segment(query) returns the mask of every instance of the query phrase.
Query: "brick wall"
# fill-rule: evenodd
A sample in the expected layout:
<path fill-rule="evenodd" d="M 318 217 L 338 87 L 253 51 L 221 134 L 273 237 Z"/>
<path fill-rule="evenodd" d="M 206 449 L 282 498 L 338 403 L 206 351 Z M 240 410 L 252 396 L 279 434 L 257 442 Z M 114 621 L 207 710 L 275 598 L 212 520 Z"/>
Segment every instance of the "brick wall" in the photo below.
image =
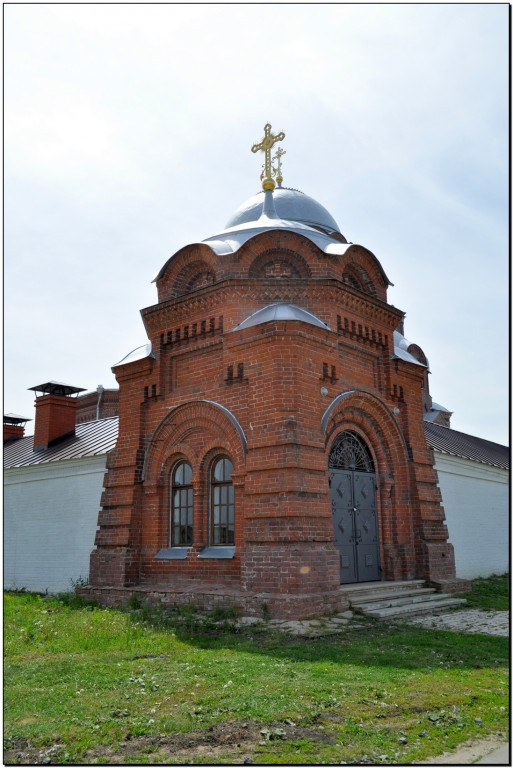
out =
<path fill-rule="evenodd" d="M 304 237 L 281 230 L 253 236 L 235 255 L 219 257 L 205 245 L 187 246 L 164 266 L 157 281 L 159 303 L 141 311 L 155 356 L 118 366 L 120 434 L 116 450 L 110 455 L 90 579 L 96 588 L 152 587 L 203 583 L 240 589 L 247 609 L 253 595 L 265 593 L 277 613 L 304 615 L 313 604 L 335 607 L 340 580 L 339 555 L 333 539 L 327 457 L 338 435 L 349 428 L 367 443 L 376 467 L 380 555 L 383 578 L 453 579 L 454 559 L 447 535 L 432 454 L 424 438 L 422 391 L 425 368 L 393 358 L 393 333 L 404 313 L 386 303 L 387 284 L 377 258 L 359 246 L 350 247 L 342 257 L 328 257 Z M 210 469 L 216 456 L 228 455 L 234 467 L 236 517 L 234 554 L 230 559 L 205 559 L 198 556 L 210 542 Z M 185 559 L 158 560 L 155 553 L 169 546 L 170 474 L 177 460 L 186 460 L 192 467 L 194 498 L 194 539 Z M 296 304 L 316 314 L 331 330 L 289 319 L 233 330 L 244 318 L 264 306 L 278 301 Z"/>
<path fill-rule="evenodd" d="M 77 398 L 50 394 L 37 397 L 35 401 L 36 415 L 34 433 L 34 449 L 36 450 L 48 447 L 54 440 L 75 433 Z"/>

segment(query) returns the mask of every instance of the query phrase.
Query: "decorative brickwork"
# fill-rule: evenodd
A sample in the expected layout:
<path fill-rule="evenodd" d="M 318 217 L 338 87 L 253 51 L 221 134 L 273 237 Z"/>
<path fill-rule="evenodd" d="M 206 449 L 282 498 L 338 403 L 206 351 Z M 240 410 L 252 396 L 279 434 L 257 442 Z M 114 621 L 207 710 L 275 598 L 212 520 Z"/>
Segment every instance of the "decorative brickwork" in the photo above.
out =
<path fill-rule="evenodd" d="M 335 541 L 327 461 L 340 433 L 349 431 L 368 446 L 374 467 L 380 577 L 388 580 L 424 578 L 450 589 L 455 577 L 453 549 L 449 543 L 431 451 L 425 441 L 423 423 L 424 366 L 393 358 L 393 334 L 404 314 L 386 302 L 387 279 L 376 257 L 361 246 L 348 245 L 341 255 L 329 255 L 296 231 L 273 229 L 251 236 L 236 252 L 220 256 L 205 244 L 187 246 L 166 262 L 157 279 L 159 303 L 141 311 L 154 356 L 115 367 L 120 389 L 120 433 L 117 447 L 109 459 L 95 548 L 92 554 L 89 592 L 107 603 L 126 602 L 134 589 L 170 605 L 193 602 L 206 608 L 221 604 L 258 616 L 264 608 L 275 616 L 300 617 L 347 607 L 347 599 L 340 587 L 340 551 Z M 172 546 L 170 529 L 173 506 L 173 468 L 183 460 L 193 470 L 186 510 L 193 509 L 192 543 L 185 547 Z M 318 316 L 330 329 L 298 320 L 274 320 L 234 330 L 245 318 L 265 306 L 277 302 L 294 304 Z M 232 493 L 234 514 L 233 545 L 217 546 L 212 533 L 224 525 L 216 510 L 228 509 L 220 493 Z M 228 459 L 233 470 L 226 490 L 212 488 L 212 468 L 221 456 Z"/>

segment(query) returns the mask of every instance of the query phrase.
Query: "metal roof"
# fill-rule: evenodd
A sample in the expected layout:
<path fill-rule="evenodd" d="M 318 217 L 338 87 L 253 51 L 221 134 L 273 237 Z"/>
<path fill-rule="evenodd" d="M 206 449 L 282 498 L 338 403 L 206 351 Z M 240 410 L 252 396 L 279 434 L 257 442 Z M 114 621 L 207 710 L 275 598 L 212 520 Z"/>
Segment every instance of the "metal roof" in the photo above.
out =
<path fill-rule="evenodd" d="M 430 447 L 439 452 L 500 468 L 509 469 L 510 465 L 510 451 L 508 447 L 457 431 L 451 428 L 425 421 L 424 425 L 426 438 Z"/>
<path fill-rule="evenodd" d="M 235 331 L 261 324 L 275 320 L 296 320 L 320 327 L 326 330 L 331 330 L 329 326 L 321 320 L 314 314 L 298 306 L 281 302 L 266 306 L 254 312 L 246 318 L 231 331 Z"/>
<path fill-rule="evenodd" d="M 324 206 L 309 196 L 298 190 L 285 187 L 276 187 L 272 194 L 277 217 L 284 220 L 306 224 L 310 226 L 319 226 L 328 233 L 340 231 L 338 224 Z M 225 230 L 239 225 L 257 221 L 260 217 L 264 209 L 264 200 L 266 196 L 264 192 L 260 191 L 244 202 L 232 216 L 226 225 Z"/>
<path fill-rule="evenodd" d="M 76 434 L 63 439 L 43 451 L 33 452 L 33 435 L 7 442 L 4 446 L 4 469 L 37 465 L 52 462 L 90 457 L 106 454 L 115 447 L 118 434 L 118 416 L 76 425 Z M 510 465 L 509 448 L 441 425 L 424 422 L 425 433 L 428 444 L 436 451 L 500 468 L 509 469 Z"/>
<path fill-rule="evenodd" d="M 409 347 L 412 346 L 411 342 L 406 339 L 399 331 L 395 330 L 393 333 L 394 343 L 394 353 L 393 357 L 398 358 L 429 369 L 430 368 L 421 362 L 408 351 Z"/>
<path fill-rule="evenodd" d="M 29 391 L 42 392 L 46 394 L 52 394 L 66 396 L 85 391 L 85 389 L 66 384 L 62 382 L 51 381 L 29 388 Z"/>
<path fill-rule="evenodd" d="M 76 434 L 62 439 L 41 452 L 33 450 L 34 435 L 7 442 L 4 447 L 4 469 L 36 465 L 53 462 L 97 456 L 107 453 L 115 447 L 118 434 L 118 417 L 113 417 L 76 425 Z"/>
<path fill-rule="evenodd" d="M 136 348 L 129 353 L 117 363 L 112 366 L 112 368 L 139 360 L 144 359 L 151 356 L 155 357 L 152 351 L 152 343 L 147 343 Z"/>

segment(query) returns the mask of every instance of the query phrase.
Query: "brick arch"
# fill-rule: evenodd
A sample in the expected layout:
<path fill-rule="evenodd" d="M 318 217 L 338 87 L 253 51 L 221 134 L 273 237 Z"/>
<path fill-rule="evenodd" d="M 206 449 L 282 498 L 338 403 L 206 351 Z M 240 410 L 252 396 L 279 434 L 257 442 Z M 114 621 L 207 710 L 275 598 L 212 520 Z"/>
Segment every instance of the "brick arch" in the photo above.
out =
<path fill-rule="evenodd" d="M 174 298 L 206 286 L 213 284 L 216 280 L 216 273 L 208 263 L 204 259 L 199 259 L 185 266 L 177 275 L 174 282 L 172 294 Z"/>
<path fill-rule="evenodd" d="M 173 450 L 168 454 L 161 466 L 161 470 L 158 477 L 159 482 L 166 482 L 173 467 L 180 461 L 185 461 L 189 463 L 195 475 L 199 462 L 199 458 L 197 453 L 192 446 L 182 443 L 175 445 Z"/>
<path fill-rule="evenodd" d="M 264 251 L 255 258 L 249 267 L 248 274 L 250 278 L 270 278 L 274 277 L 279 278 L 307 278 L 311 277 L 311 270 L 305 259 L 298 253 L 290 249 L 282 248 L 272 248 Z"/>
<path fill-rule="evenodd" d="M 385 468 L 391 471 L 398 460 L 406 464 L 408 460 L 408 449 L 403 435 L 393 415 L 387 405 L 375 395 L 361 390 L 352 390 L 339 394 L 327 408 L 321 420 L 321 426 L 325 436 L 327 452 L 331 450 L 332 443 L 340 431 L 341 420 L 346 423 L 350 413 L 357 432 L 361 433 L 371 450 L 376 467 Z"/>
<path fill-rule="evenodd" d="M 351 244 L 341 259 L 340 264 L 342 271 L 342 280 L 345 275 L 360 284 L 362 290 L 377 298 L 387 301 L 387 289 L 389 285 L 392 285 L 382 267 L 381 264 L 374 254 L 363 246 L 356 244 Z"/>
<path fill-rule="evenodd" d="M 354 390 L 340 394 L 327 408 L 322 418 L 321 425 L 325 438 L 326 465 L 332 448 L 339 434 L 350 429 L 364 440 L 372 456 L 376 473 L 379 526 L 383 575 L 385 579 L 404 579 L 413 578 L 415 574 L 414 526 L 409 459 L 407 445 L 401 430 L 389 408 L 376 396 L 363 391 Z"/>
<path fill-rule="evenodd" d="M 203 456 L 214 448 L 229 453 L 236 471 L 241 471 L 245 463 L 246 439 L 243 429 L 233 413 L 223 406 L 212 401 L 202 400 L 189 402 L 172 409 L 164 418 L 154 432 L 146 450 L 141 478 L 146 485 L 158 484 L 163 478 L 162 473 L 168 468 L 170 456 L 182 454 L 193 457 L 192 469 L 199 469 Z"/>
<path fill-rule="evenodd" d="M 262 274 L 250 274 L 250 270 L 255 273 L 261 265 L 265 265 L 267 256 L 267 261 L 272 261 L 272 254 L 278 254 L 292 266 L 299 271 L 299 277 L 314 277 L 325 276 L 326 272 L 325 254 L 311 241 L 307 238 L 294 232 L 280 229 L 264 231 L 252 237 L 237 250 L 238 274 L 253 277 L 266 277 Z M 259 261 L 263 258 L 263 262 Z"/>
<path fill-rule="evenodd" d="M 342 276 L 343 282 L 359 290 L 372 296 L 377 297 L 377 291 L 376 286 L 365 269 L 361 266 L 353 262 L 347 265 L 344 269 Z"/>
<path fill-rule="evenodd" d="M 159 303 L 173 297 L 174 298 L 187 292 L 202 287 L 200 278 L 202 274 L 210 276 L 210 280 L 203 283 L 205 286 L 219 279 L 221 270 L 219 258 L 211 248 L 204 244 L 194 244 L 181 249 L 167 261 L 160 271 L 156 279 Z M 194 280 L 198 278 L 198 284 L 194 285 Z"/>
<path fill-rule="evenodd" d="M 429 363 L 427 357 L 423 351 L 418 345 L 414 344 L 410 344 L 407 349 L 407 352 L 412 355 L 420 362 L 427 367 L 429 367 Z"/>

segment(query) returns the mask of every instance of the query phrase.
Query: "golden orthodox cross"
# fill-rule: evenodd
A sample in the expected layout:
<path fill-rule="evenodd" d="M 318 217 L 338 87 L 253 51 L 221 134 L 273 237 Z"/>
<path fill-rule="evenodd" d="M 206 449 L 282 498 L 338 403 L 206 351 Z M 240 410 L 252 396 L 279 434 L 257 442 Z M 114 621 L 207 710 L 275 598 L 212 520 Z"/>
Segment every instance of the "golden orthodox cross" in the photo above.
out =
<path fill-rule="evenodd" d="M 281 158 L 287 152 L 280 147 L 279 146 L 272 160 L 277 162 L 276 169 L 273 165 L 272 169 L 275 176 L 276 176 L 276 180 L 279 187 L 283 181 L 282 173 L 282 169 Z"/>
<path fill-rule="evenodd" d="M 264 190 L 273 190 L 275 186 L 275 182 L 272 178 L 271 153 L 271 149 L 276 142 L 285 139 L 285 135 L 282 131 L 274 136 L 271 132 L 271 126 L 268 122 L 264 127 L 264 136 L 260 143 L 252 146 L 251 151 L 255 153 L 262 150 L 265 154 L 264 176 L 262 186 Z"/>

